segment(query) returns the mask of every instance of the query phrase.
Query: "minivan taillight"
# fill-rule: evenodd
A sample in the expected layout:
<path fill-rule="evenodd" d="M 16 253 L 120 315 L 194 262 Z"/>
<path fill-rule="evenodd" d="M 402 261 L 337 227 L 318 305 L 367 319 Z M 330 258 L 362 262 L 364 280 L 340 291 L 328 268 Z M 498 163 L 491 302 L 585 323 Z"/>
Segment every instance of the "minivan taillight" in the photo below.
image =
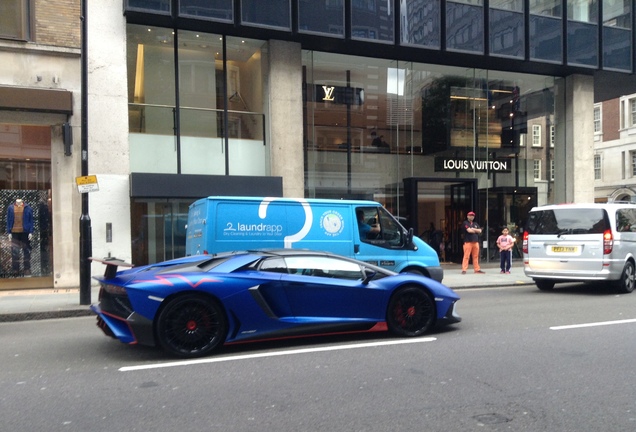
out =
<path fill-rule="evenodd" d="M 611 230 L 610 231 L 609 229 L 604 231 L 603 238 L 603 251 L 605 255 L 609 254 L 612 252 L 613 246 L 613 238 Z"/>
<path fill-rule="evenodd" d="M 523 234 L 523 238 L 522 249 L 524 254 L 528 254 L 528 232 L 526 231 L 525 230 Z"/>

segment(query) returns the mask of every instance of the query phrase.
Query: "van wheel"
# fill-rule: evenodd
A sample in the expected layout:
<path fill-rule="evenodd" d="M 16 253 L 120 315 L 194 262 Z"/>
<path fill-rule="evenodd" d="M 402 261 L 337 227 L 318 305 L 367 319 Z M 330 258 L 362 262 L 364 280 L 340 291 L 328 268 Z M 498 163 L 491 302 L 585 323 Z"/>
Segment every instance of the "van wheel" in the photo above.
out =
<path fill-rule="evenodd" d="M 623 270 L 621 276 L 616 285 L 620 293 L 629 293 L 633 292 L 635 287 L 636 281 L 635 269 L 634 265 L 631 261 L 627 261 Z"/>
<path fill-rule="evenodd" d="M 551 280 L 535 279 L 535 283 L 540 290 L 545 291 L 550 291 L 554 288 L 555 282 Z"/>

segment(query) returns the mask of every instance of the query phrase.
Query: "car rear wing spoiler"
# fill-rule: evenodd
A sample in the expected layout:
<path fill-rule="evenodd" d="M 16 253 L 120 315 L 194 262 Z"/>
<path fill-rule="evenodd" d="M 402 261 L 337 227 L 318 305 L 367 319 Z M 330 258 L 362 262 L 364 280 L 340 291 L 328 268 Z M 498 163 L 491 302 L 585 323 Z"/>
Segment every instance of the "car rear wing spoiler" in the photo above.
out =
<path fill-rule="evenodd" d="M 134 265 L 114 257 L 101 258 L 89 257 L 89 260 L 102 263 L 106 265 L 106 268 L 104 274 L 104 278 L 111 279 L 115 277 L 119 266 L 124 267 L 133 267 Z"/>

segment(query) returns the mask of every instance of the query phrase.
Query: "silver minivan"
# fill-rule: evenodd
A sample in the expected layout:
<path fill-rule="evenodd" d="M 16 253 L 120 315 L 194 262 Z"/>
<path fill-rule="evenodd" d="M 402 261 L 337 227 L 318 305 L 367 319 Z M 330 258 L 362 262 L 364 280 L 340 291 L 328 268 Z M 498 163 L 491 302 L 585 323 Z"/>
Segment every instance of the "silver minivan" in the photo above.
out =
<path fill-rule="evenodd" d="M 530 211 L 523 236 L 524 270 L 525 274 L 533 279 L 540 290 L 552 290 L 556 282 L 585 281 L 609 281 L 619 292 L 630 293 L 635 287 L 636 237 L 636 203 L 613 203 L 548 205 L 534 208 Z"/>

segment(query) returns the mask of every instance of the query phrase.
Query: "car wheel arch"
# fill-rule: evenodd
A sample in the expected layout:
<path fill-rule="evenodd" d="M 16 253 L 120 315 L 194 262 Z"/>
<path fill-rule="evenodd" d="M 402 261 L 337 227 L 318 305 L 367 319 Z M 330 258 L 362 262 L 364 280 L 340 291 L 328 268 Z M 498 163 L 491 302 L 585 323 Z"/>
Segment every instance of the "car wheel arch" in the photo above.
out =
<path fill-rule="evenodd" d="M 431 277 L 429 273 L 425 268 L 421 267 L 410 266 L 405 268 L 400 271 L 400 273 L 409 273 L 427 277 L 429 278 Z"/>

